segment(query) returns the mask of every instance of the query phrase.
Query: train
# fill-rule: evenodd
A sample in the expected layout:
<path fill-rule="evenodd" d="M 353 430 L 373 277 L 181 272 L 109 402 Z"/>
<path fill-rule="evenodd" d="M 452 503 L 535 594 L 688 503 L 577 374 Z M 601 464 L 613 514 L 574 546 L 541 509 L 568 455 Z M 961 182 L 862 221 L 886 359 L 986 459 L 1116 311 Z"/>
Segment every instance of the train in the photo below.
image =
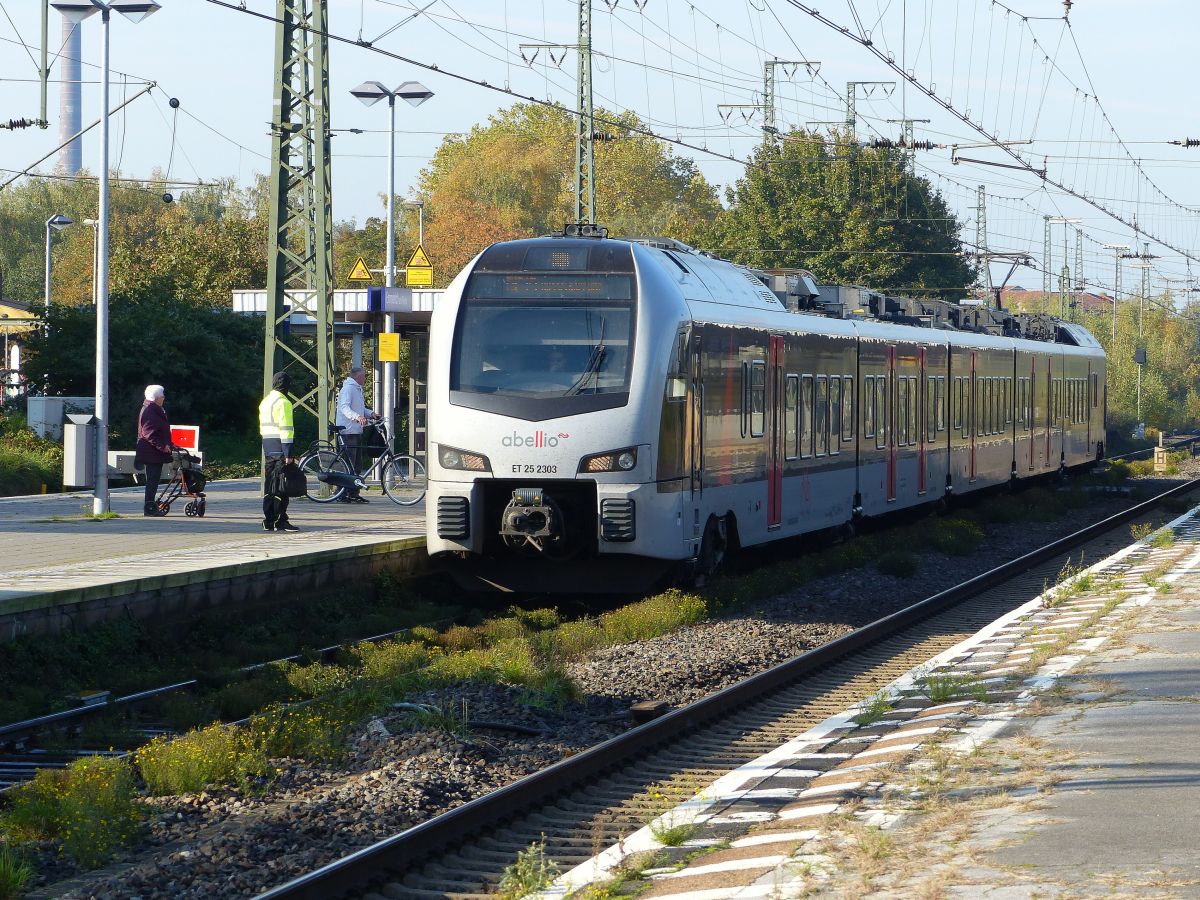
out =
<path fill-rule="evenodd" d="M 819 285 L 811 272 L 753 270 L 668 239 L 618 239 L 584 225 L 558 235 L 492 244 L 454 279 L 432 316 L 427 382 L 428 442 L 427 538 L 429 554 L 462 583 L 475 589 L 606 591 L 636 589 L 668 576 L 704 582 L 735 549 L 852 526 L 858 520 L 1095 464 L 1104 454 L 1106 394 L 1105 351 L 1085 327 L 1044 315 L 1017 315 L 976 302 L 899 298 L 852 286 Z"/>

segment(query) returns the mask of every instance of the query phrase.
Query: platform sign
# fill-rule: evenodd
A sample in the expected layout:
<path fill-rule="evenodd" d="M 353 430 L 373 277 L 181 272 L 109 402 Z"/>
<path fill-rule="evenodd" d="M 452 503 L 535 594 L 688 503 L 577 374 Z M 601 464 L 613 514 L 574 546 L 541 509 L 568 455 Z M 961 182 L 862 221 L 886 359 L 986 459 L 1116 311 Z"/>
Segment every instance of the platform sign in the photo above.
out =
<path fill-rule="evenodd" d="M 400 337 L 399 333 L 383 332 L 377 335 L 377 359 L 381 362 L 400 362 Z"/>
<path fill-rule="evenodd" d="M 365 262 L 364 258 L 360 256 L 356 261 L 351 272 L 346 278 L 350 281 L 372 281 L 372 276 Z"/>
<path fill-rule="evenodd" d="M 406 264 L 406 284 L 410 287 L 433 287 L 433 267 L 421 245 L 418 245 Z"/>
<path fill-rule="evenodd" d="M 199 450 L 199 426 L 183 425 L 171 425 L 170 430 L 171 442 L 176 446 L 185 450 L 194 451 Z"/>

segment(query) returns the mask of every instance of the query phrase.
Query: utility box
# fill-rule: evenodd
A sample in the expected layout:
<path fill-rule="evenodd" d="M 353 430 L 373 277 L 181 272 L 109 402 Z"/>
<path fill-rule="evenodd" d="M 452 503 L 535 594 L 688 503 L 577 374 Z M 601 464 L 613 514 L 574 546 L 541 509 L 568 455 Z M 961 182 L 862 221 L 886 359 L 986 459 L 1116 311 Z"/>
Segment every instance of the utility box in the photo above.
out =
<path fill-rule="evenodd" d="M 63 426 L 64 444 L 64 468 L 63 477 L 64 487 L 85 488 L 94 487 L 97 431 L 96 418 L 89 414 L 68 414 L 68 422 Z"/>

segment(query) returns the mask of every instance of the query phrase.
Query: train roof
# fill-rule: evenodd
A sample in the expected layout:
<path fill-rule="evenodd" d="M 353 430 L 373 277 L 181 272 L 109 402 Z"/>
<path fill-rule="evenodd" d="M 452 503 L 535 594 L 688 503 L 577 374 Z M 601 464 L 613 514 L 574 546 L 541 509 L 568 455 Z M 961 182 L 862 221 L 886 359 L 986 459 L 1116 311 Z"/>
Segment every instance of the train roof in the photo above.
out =
<path fill-rule="evenodd" d="M 713 304 L 744 309 L 753 320 L 776 312 L 810 316 L 812 329 L 829 333 L 841 333 L 850 322 L 923 328 L 978 337 L 1021 339 L 1099 350 L 1102 346 L 1083 326 L 1047 315 L 1019 314 L 982 305 L 979 301 L 963 302 L 893 296 L 855 285 L 820 284 L 812 272 L 796 269 L 757 270 L 696 249 L 674 239 L 659 237 L 609 238 L 603 229 L 585 225 L 567 227 L 566 233 L 499 243 L 487 248 L 476 263 L 476 271 L 546 271 L 577 268 L 592 272 L 635 272 L 634 260 L 656 263 L 690 304 Z M 551 243 L 565 253 L 548 255 L 562 262 L 539 262 L 530 267 L 531 251 Z M 817 326 L 823 319 L 829 327 Z M 840 328 L 835 321 L 846 320 Z"/>

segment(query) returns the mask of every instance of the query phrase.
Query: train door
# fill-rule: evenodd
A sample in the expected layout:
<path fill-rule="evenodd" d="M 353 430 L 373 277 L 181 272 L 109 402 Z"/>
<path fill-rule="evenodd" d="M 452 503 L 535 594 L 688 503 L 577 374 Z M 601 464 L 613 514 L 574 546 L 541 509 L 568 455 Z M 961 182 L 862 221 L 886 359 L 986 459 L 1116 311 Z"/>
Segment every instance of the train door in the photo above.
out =
<path fill-rule="evenodd" d="M 705 391 L 703 377 L 700 328 L 692 330 L 690 341 L 686 337 L 686 332 L 680 331 L 681 346 L 690 347 L 690 368 L 691 381 L 689 442 L 690 446 L 690 473 L 691 491 L 694 502 L 702 495 L 704 471 L 705 425 Z"/>
<path fill-rule="evenodd" d="M 768 529 L 780 528 L 782 518 L 783 431 L 782 412 L 783 370 L 784 358 L 784 337 L 772 334 L 769 339 L 768 373 L 769 399 L 768 502 Z"/>
<path fill-rule="evenodd" d="M 886 412 L 880 411 L 881 427 L 887 427 L 886 492 L 888 501 L 894 501 L 897 497 L 897 478 L 896 417 L 898 390 L 896 374 L 896 345 L 889 345 L 887 349 L 887 369 Z"/>
<path fill-rule="evenodd" d="M 918 354 L 919 368 L 919 375 L 917 395 L 915 401 L 917 407 L 916 418 L 916 431 L 918 451 L 918 494 L 923 496 L 927 491 L 926 450 L 926 443 L 928 427 L 929 401 L 927 383 L 927 347 L 921 347 Z"/>
<path fill-rule="evenodd" d="M 1031 354 L 1030 363 L 1030 372 L 1029 385 L 1023 402 L 1025 403 L 1024 418 L 1025 427 L 1028 431 L 1028 470 L 1032 472 L 1035 468 L 1036 423 L 1034 417 L 1037 377 L 1036 357 Z"/>
<path fill-rule="evenodd" d="M 1052 357 L 1046 356 L 1046 407 L 1045 430 L 1045 457 L 1044 464 L 1046 472 L 1050 470 L 1052 457 L 1052 440 L 1054 425 L 1054 382 Z"/>
<path fill-rule="evenodd" d="M 1089 358 L 1087 368 L 1087 379 L 1084 383 L 1082 403 L 1086 404 L 1083 411 L 1086 419 L 1086 456 L 1092 455 L 1092 420 L 1091 411 L 1093 407 L 1092 398 L 1093 394 L 1092 387 L 1092 380 L 1093 374 L 1091 361 Z"/>
<path fill-rule="evenodd" d="M 970 352 L 970 379 L 968 387 L 969 421 L 968 433 L 970 442 L 969 453 L 969 481 L 974 482 L 977 478 L 977 441 L 978 403 L 977 354 L 974 350 Z"/>

